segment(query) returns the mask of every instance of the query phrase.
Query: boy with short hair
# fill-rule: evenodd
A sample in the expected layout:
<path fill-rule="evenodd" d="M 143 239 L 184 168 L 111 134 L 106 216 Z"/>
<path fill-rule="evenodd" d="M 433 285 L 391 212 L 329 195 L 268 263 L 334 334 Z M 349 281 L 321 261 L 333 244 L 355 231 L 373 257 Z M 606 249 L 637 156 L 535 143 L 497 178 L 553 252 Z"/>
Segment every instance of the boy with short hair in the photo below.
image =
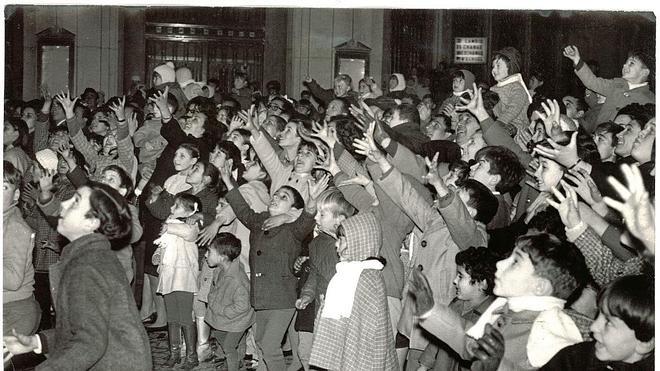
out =
<path fill-rule="evenodd" d="M 507 258 L 498 262 L 493 293 L 499 297 L 466 333 L 459 316 L 444 305 L 434 305 L 432 293 L 422 273 L 415 270 L 412 288 L 417 300 L 417 312 L 420 316 L 420 325 L 444 342 L 465 359 L 470 359 L 475 349 L 475 342 L 482 337 L 486 325 L 490 324 L 503 334 L 505 350 L 498 370 L 517 369 L 536 369 L 544 365 L 562 348 L 582 341 L 581 332 L 570 316 L 563 311 L 567 298 L 583 284 L 579 279 L 587 269 L 577 247 L 548 234 L 527 235 L 519 238 L 511 255 Z"/>
<path fill-rule="evenodd" d="M 598 115 L 592 125 L 613 120 L 620 108 L 632 103 L 644 104 L 649 103 L 655 103 L 655 96 L 649 87 L 648 82 L 654 79 L 655 60 L 653 56 L 640 51 L 631 51 L 623 66 L 621 78 L 607 79 L 596 77 L 589 67 L 584 63 L 576 46 L 570 45 L 563 49 L 564 56 L 572 60 L 576 74 L 587 88 L 606 97 Z"/>
<path fill-rule="evenodd" d="M 595 341 L 579 343 L 563 349 L 544 366 L 542 370 L 616 370 L 621 369 L 654 370 L 654 287 L 652 278 L 646 275 L 622 276 L 615 280 L 604 289 L 599 298 L 599 315 L 591 327 Z"/>
<path fill-rule="evenodd" d="M 495 196 L 498 201 L 498 206 L 496 214 L 487 226 L 488 230 L 506 227 L 510 224 L 511 202 L 510 196 L 507 200 L 504 195 L 513 189 L 521 181 L 525 174 L 525 170 L 515 153 L 505 147 L 499 146 L 489 146 L 481 149 L 476 153 L 475 158 L 476 162 L 470 168 L 470 177 L 485 185 Z"/>
<path fill-rule="evenodd" d="M 212 334 L 226 355 L 228 371 L 238 371 L 241 357 L 245 352 L 245 334 L 248 328 L 254 324 L 256 316 L 254 311 L 250 304 L 249 282 L 239 258 L 241 251 L 241 241 L 232 234 L 224 232 L 219 234 L 210 244 L 205 256 L 209 267 L 219 267 L 215 275 L 208 297 L 208 305 L 205 320 L 212 328 Z"/>
<path fill-rule="evenodd" d="M 235 99 L 239 103 L 242 108 L 249 108 L 252 103 L 252 97 L 253 89 L 249 86 L 247 73 L 241 72 L 235 72 L 234 75 L 234 79 L 231 97 Z"/>
<path fill-rule="evenodd" d="M 448 306 L 456 312 L 460 314 L 465 323 L 474 324 L 496 298 L 493 293 L 496 265 L 498 257 L 493 251 L 485 247 L 471 247 L 466 250 L 459 252 L 455 258 L 457 273 L 453 283 L 456 289 L 456 296 Z M 440 371 L 447 370 L 455 370 L 469 368 L 469 363 L 459 356 L 434 342 L 430 342 L 419 360 L 420 366 L 417 371 L 428 370 Z"/>

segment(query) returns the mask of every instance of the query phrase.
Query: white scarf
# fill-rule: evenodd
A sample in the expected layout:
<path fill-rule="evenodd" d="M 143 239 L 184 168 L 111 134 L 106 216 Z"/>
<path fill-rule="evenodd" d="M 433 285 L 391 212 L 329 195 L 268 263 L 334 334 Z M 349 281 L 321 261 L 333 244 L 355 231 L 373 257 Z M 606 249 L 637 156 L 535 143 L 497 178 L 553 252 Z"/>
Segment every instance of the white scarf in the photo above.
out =
<path fill-rule="evenodd" d="M 529 103 L 532 103 L 532 98 L 520 73 L 518 73 L 509 76 L 502 80 L 498 82 L 496 86 L 501 87 L 502 87 L 515 82 L 519 82 L 524 88 L 524 90 L 526 93 L 528 97 Z"/>
<path fill-rule="evenodd" d="M 541 312 L 534 321 L 528 339 L 526 350 L 531 366 L 540 367 L 546 363 L 560 350 L 565 347 L 582 341 L 582 337 L 572 318 L 562 311 L 565 301 L 554 297 L 546 296 L 526 296 L 510 298 L 497 298 L 489 307 L 479 319 L 465 334 L 477 340 L 484 335 L 485 324 L 494 324 L 501 315 L 492 313 L 506 304 L 512 312 L 520 312 L 525 310 Z"/>
<path fill-rule="evenodd" d="M 336 273 L 330 281 L 328 285 L 321 317 L 335 319 L 348 318 L 351 314 L 356 291 L 360 276 L 363 270 L 368 269 L 382 270 L 384 266 L 377 260 L 368 260 L 364 261 L 339 262 L 336 266 Z"/>

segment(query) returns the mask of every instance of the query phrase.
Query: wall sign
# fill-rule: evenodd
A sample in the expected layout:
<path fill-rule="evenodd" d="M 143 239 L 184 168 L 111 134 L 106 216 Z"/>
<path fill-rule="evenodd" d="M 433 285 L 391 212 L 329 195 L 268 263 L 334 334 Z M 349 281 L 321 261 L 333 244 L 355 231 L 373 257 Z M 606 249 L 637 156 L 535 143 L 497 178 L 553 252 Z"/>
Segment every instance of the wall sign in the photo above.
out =
<path fill-rule="evenodd" d="M 487 38 L 471 37 L 455 37 L 454 59 L 454 63 L 459 64 L 482 64 L 487 63 Z"/>

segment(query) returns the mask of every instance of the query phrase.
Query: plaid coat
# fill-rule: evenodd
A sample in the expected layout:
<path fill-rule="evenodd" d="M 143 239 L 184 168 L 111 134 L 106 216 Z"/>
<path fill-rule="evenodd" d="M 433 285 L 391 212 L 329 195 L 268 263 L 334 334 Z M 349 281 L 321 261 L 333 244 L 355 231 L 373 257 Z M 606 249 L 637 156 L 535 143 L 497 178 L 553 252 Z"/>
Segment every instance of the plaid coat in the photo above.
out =
<path fill-rule="evenodd" d="M 380 270 L 366 269 L 360 274 L 350 317 L 337 320 L 319 316 L 315 328 L 310 364 L 330 370 L 357 370 L 361 371 L 374 370 L 398 370 L 398 363 L 394 346 L 394 337 L 391 329 L 383 274 Z M 346 234 L 347 246 L 339 255 L 346 261 L 360 261 L 377 254 L 381 244 L 381 234 L 379 225 L 373 213 L 361 213 L 342 222 Z"/>

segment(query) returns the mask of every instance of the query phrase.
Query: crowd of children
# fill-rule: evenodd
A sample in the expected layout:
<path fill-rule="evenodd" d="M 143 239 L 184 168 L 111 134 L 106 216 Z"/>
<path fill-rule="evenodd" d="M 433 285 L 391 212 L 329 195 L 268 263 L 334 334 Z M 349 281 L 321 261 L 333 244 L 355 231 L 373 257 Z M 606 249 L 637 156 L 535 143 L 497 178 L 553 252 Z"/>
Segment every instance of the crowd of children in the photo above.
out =
<path fill-rule="evenodd" d="M 413 78 L 395 72 L 381 88 L 371 76 L 355 84 L 348 75 L 338 75 L 331 90 L 307 76 L 299 101 L 282 94 L 279 81 L 268 82 L 268 95 L 254 94 L 248 75 L 236 71 L 233 90 L 223 92 L 218 81 L 195 82 L 188 67 L 167 62 L 152 70 L 152 87 L 103 102 L 99 93 L 89 87 L 80 97 L 65 91 L 20 104 L 5 102 L 3 189 L 3 331 L 5 350 L 13 355 L 33 351 L 51 355 L 44 365 L 66 368 L 67 357 L 82 368 L 147 369 L 153 365 L 138 352 L 146 343 L 145 331 L 168 331 L 169 354 L 162 367 L 191 369 L 210 359 L 223 360 L 228 371 L 245 370 L 247 358 L 260 370 L 560 370 L 653 369 L 654 357 L 654 295 L 655 59 L 642 51 L 630 52 L 618 79 L 597 78 L 574 45 L 555 52 L 571 63 L 585 93 L 546 91 L 540 70 L 523 79 L 523 56 L 509 46 L 493 53 L 491 76 L 479 77 L 467 69 L 445 71 L 453 89 L 435 97 Z M 78 328 L 74 298 L 84 302 L 88 296 L 100 300 L 99 309 L 85 319 L 96 322 L 89 330 Z M 86 261 L 92 270 L 81 275 L 93 283 L 74 282 L 63 266 L 79 268 Z M 87 207 L 75 224 L 70 211 Z M 291 347 L 292 360 L 287 367 L 285 347 Z M 126 333 L 133 334 L 133 342 L 121 343 Z M 100 260 L 117 260 L 100 267 Z"/>

